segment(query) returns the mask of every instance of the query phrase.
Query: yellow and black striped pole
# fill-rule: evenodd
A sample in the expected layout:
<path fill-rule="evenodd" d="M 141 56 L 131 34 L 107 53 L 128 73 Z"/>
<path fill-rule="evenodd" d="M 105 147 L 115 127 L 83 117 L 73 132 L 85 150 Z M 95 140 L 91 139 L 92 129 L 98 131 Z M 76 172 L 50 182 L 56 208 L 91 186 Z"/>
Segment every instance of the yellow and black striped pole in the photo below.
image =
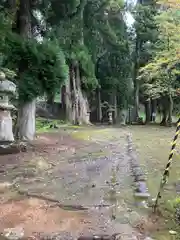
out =
<path fill-rule="evenodd" d="M 174 152 L 177 142 L 178 136 L 180 132 L 180 119 L 179 117 L 177 124 L 176 132 L 173 140 L 171 150 L 169 155 L 168 162 L 167 164 L 164 172 L 162 178 L 159 191 L 157 195 L 156 200 L 154 206 L 154 212 L 155 212 L 158 205 L 158 201 L 161 197 L 161 190 L 162 190 L 164 186 L 167 182 L 169 175 L 169 170 L 172 163 L 172 159 L 174 154 Z"/>

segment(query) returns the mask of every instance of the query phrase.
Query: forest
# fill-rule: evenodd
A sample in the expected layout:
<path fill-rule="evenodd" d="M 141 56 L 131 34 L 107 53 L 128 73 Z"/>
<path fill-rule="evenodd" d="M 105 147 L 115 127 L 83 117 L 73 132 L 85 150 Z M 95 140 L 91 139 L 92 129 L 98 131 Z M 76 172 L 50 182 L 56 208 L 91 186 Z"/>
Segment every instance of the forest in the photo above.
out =
<path fill-rule="evenodd" d="M 66 120 L 74 124 L 86 124 L 90 122 L 103 122 L 107 114 L 113 123 L 118 123 L 122 122 L 147 124 L 151 122 L 156 115 L 161 113 L 161 125 L 172 126 L 172 116 L 177 114 L 179 110 L 179 89 L 180 85 L 179 74 L 179 41 L 180 17 L 176 2 L 168 1 L 157 2 L 153 0 L 141 0 L 136 3 L 128 3 L 121 0 L 63 0 L 59 1 L 19 0 L 0 1 L 1 10 L 0 17 L 0 31 L 1 75 L 16 84 L 16 97 L 12 99 L 12 103 L 17 107 L 16 134 L 20 139 L 31 140 L 35 137 L 35 127 L 36 105 L 38 98 L 44 97 L 46 102 L 52 107 L 55 97 L 59 96 Z M 145 121 L 139 115 L 139 104 L 144 105 Z M 128 26 L 127 13 L 133 17 L 134 23 Z"/>
<path fill-rule="evenodd" d="M 180 182 L 179 178 L 180 168 L 180 154 L 178 138 L 180 131 L 180 13 L 180 0 L 17 0 L 0 0 L 0 169 L 0 235 L 10 240 L 25 239 L 43 240 L 48 239 L 124 239 L 163 240 L 180 239 Z M 95 237 L 80 238 L 81 234 L 88 232 Z M 40 237 L 41 232 L 51 238 Z M 60 232 L 57 238 L 51 235 Z M 120 238 L 115 238 L 117 230 Z M 152 206 L 157 210 L 152 213 Z M 169 146 L 173 138 L 172 147 Z M 70 232 L 74 237 L 69 237 Z M 65 231 L 66 237 L 62 237 Z"/>

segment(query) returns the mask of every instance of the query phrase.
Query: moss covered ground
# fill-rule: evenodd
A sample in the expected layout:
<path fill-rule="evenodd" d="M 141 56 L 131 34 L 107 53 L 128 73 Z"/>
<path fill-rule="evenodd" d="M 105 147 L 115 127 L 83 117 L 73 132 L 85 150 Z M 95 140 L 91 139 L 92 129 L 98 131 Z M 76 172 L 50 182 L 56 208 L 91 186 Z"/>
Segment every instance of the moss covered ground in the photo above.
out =
<path fill-rule="evenodd" d="M 175 127 L 169 128 L 155 126 L 130 126 L 130 131 L 133 135 L 133 141 L 136 147 L 137 153 L 141 164 L 147 173 L 147 182 L 149 190 L 152 196 L 152 198 L 156 197 L 159 187 L 162 174 L 167 163 L 173 137 L 175 133 Z M 176 224 L 174 220 L 175 205 L 178 200 L 179 202 L 179 195 L 177 192 L 178 184 L 179 182 L 179 190 L 180 188 L 180 139 L 179 139 L 173 159 L 173 163 L 170 171 L 170 175 L 168 183 L 163 191 L 162 198 L 159 202 L 159 207 L 162 217 L 163 226 L 160 231 L 155 232 L 155 239 L 164 240 L 176 239 L 180 239 L 180 228 Z M 169 235 L 169 230 L 172 229 L 178 232 L 175 239 L 175 237 Z"/>

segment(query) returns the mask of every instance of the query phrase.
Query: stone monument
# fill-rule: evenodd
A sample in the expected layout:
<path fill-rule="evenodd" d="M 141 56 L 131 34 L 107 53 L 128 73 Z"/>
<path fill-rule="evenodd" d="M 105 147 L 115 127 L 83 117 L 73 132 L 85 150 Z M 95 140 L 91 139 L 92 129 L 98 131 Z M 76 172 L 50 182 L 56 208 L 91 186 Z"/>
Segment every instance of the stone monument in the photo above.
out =
<path fill-rule="evenodd" d="M 113 109 L 111 107 L 107 110 L 108 116 L 108 124 L 111 125 L 113 124 Z"/>
<path fill-rule="evenodd" d="M 12 123 L 11 110 L 15 109 L 15 107 L 13 105 L 9 104 L 9 96 L 15 94 L 16 90 L 16 85 L 12 82 L 8 80 L 5 78 L 5 74 L 1 71 L 0 72 L 0 144 L 9 143 L 14 141 L 14 139 L 12 127 Z"/>

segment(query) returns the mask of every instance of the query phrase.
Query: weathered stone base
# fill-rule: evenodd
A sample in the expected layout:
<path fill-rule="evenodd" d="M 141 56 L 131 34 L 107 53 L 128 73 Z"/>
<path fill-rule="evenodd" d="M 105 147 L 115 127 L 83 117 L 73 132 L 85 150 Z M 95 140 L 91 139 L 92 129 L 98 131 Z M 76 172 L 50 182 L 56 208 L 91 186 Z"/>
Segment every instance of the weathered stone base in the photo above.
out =
<path fill-rule="evenodd" d="M 0 141 L 14 141 L 14 138 L 12 128 L 12 119 L 9 111 L 6 111 L 0 110 Z"/>
<path fill-rule="evenodd" d="M 136 154 L 135 155 L 132 143 L 132 140 L 130 135 L 127 136 L 128 148 L 128 154 L 131 168 L 133 179 L 134 177 L 135 187 L 135 191 L 134 196 L 138 198 L 144 198 L 146 199 L 150 197 L 150 195 L 147 188 L 146 183 L 146 179 L 145 175 L 138 162 Z"/>
<path fill-rule="evenodd" d="M 20 152 L 26 152 L 27 148 L 26 150 L 26 145 L 22 143 L 10 143 L 12 144 L 8 144 L 0 145 L 0 155 L 16 154 Z"/>

